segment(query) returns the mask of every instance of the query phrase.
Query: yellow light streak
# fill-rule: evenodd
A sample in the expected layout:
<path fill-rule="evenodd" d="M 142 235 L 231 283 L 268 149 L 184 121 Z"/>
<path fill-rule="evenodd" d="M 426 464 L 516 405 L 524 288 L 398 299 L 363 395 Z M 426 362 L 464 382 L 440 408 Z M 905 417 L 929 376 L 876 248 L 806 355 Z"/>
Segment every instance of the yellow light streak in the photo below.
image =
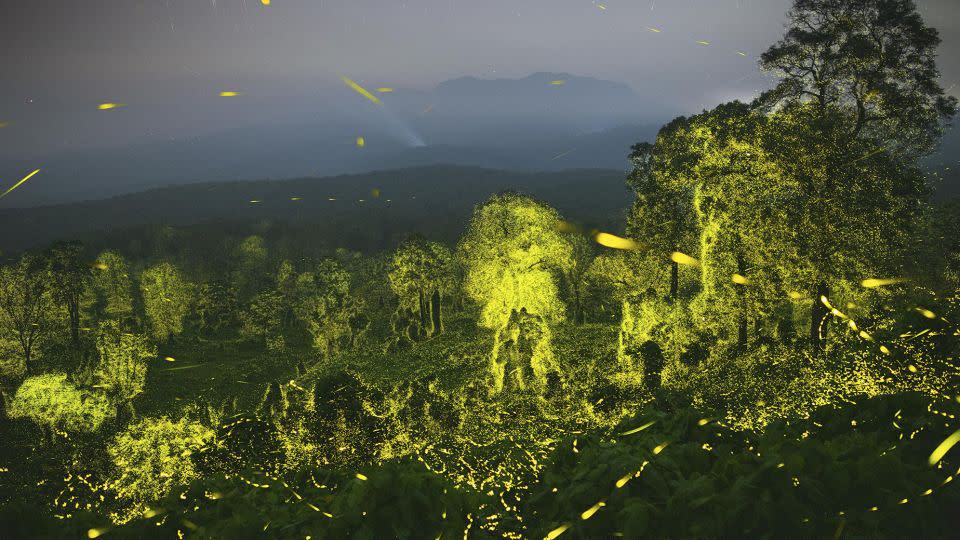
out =
<path fill-rule="evenodd" d="M 18 182 L 10 188 L 3 193 L 0 197 L 1 199 L 8 194 L 35 175 L 40 172 L 40 168 L 32 172 Z"/>
<path fill-rule="evenodd" d="M 351 88 L 375 104 L 382 105 L 382 101 L 374 95 L 355 82 L 345 76 L 341 76 L 342 81 L 346 84 Z"/>

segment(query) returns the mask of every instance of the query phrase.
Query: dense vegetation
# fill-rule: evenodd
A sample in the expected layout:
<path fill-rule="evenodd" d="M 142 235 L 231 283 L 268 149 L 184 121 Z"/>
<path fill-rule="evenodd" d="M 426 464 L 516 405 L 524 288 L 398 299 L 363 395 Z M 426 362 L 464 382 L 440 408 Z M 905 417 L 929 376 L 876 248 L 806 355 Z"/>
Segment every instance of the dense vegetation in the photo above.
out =
<path fill-rule="evenodd" d="M 957 105 L 937 86 L 933 52 L 938 40 L 908 0 L 796 0 L 788 34 L 762 57 L 763 66 L 781 75 L 781 84 L 749 104 L 734 102 L 665 125 L 654 143 L 633 146 L 627 184 L 636 194 L 621 234 L 586 228 L 530 194 L 503 191 L 478 204 L 456 243 L 411 233 L 390 250 L 355 252 L 302 236 L 286 236 L 282 225 L 261 221 L 213 238 L 203 229 L 163 226 L 146 233 L 136 230 L 111 249 L 70 241 L 25 254 L 0 268 L 0 506 L 0 529 L 14 537 L 385 538 L 818 537 L 950 537 L 956 530 L 960 386 L 956 361 L 960 348 L 960 213 L 956 204 L 933 206 L 918 162 L 932 151 Z"/>

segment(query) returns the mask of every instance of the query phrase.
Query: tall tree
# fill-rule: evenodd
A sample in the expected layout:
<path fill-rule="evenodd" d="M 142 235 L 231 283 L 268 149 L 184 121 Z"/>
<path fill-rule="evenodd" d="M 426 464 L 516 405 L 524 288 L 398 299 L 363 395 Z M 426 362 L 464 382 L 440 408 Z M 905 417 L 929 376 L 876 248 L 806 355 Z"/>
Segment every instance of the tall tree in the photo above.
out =
<path fill-rule="evenodd" d="M 263 341 L 268 349 L 275 352 L 283 350 L 285 346 L 285 339 L 283 333 L 283 315 L 286 309 L 284 297 L 275 290 L 269 290 L 264 292 L 257 294 L 246 308 L 240 312 L 240 331 L 242 335 Z"/>
<path fill-rule="evenodd" d="M 566 302 L 574 323 L 579 325 L 587 322 L 587 298 L 589 283 L 588 273 L 594 258 L 594 243 L 588 240 L 584 235 L 576 234 L 566 237 L 571 246 L 571 263 L 562 269 L 560 282 L 562 296 Z"/>
<path fill-rule="evenodd" d="M 531 383 L 541 388 L 545 385 L 547 373 L 556 369 L 550 345 L 550 324 L 565 319 L 565 307 L 559 296 L 559 276 L 571 265 L 572 247 L 560 230 L 560 216 L 553 208 L 528 197 L 513 193 L 503 193 L 495 196 L 475 208 L 468 232 L 461 241 L 459 251 L 467 270 L 465 284 L 466 292 L 482 306 L 481 325 L 495 330 L 494 348 L 491 355 L 492 391 L 497 393 L 504 387 L 506 375 L 513 374 L 516 378 L 529 373 Z M 521 388 L 525 386 L 524 381 L 516 381 Z"/>
<path fill-rule="evenodd" d="M 441 299 L 452 283 L 452 254 L 446 246 L 435 242 L 430 242 L 420 235 L 412 235 L 404 240 L 397 249 L 392 259 L 389 277 L 392 290 L 400 299 L 401 307 L 414 309 L 420 315 L 420 324 L 428 336 L 442 332 Z"/>
<path fill-rule="evenodd" d="M 183 322 L 190 311 L 192 299 L 191 284 L 185 281 L 175 266 L 168 262 L 162 262 L 144 271 L 141 276 L 140 285 L 144 302 L 144 307 L 147 317 L 151 334 L 155 340 L 162 343 L 183 331 Z"/>
<path fill-rule="evenodd" d="M 43 259 L 30 255 L 24 255 L 16 264 L 0 268 L 0 328 L 10 335 L 14 336 L 22 352 L 27 375 L 34 373 L 34 358 L 36 345 L 47 336 L 54 323 L 54 307 L 49 286 L 49 274 L 47 264 Z"/>
<path fill-rule="evenodd" d="M 81 303 L 83 294 L 91 279 L 91 267 L 83 261 L 83 245 L 78 242 L 58 242 L 51 247 L 46 254 L 50 265 L 51 281 L 51 288 L 54 300 L 65 308 L 68 314 L 71 337 L 75 349 L 79 349 L 80 343 Z"/>
<path fill-rule="evenodd" d="M 92 303 L 94 314 L 98 319 L 111 319 L 125 322 L 133 316 L 133 298 L 132 281 L 126 261 L 122 256 L 112 251 L 104 251 L 97 258 L 94 264 L 91 292 L 93 296 Z"/>
<path fill-rule="evenodd" d="M 314 348 L 325 358 L 337 353 L 344 342 L 353 345 L 355 334 L 363 330 L 356 324 L 363 309 L 363 300 L 350 293 L 350 275 L 337 259 L 325 258 L 319 262 L 315 272 L 301 274 L 296 280 L 297 302 L 294 308 L 299 319 L 305 323 L 313 339 Z"/>
<path fill-rule="evenodd" d="M 157 351 L 150 343 L 147 335 L 125 332 L 117 321 L 104 321 L 100 323 L 96 344 L 99 360 L 95 373 L 98 387 L 103 388 L 117 408 L 117 418 L 119 422 L 134 415 L 133 399 L 142 393 L 146 382 L 147 360 L 156 357 Z M 125 407 L 130 415 L 122 415 Z"/>
<path fill-rule="evenodd" d="M 937 80 L 936 49 L 941 41 L 936 30 L 925 25 L 912 0 L 796 0 L 788 14 L 789 23 L 785 36 L 761 56 L 761 66 L 780 75 L 781 81 L 757 100 L 757 104 L 769 110 L 787 109 L 792 117 L 803 121 L 804 139 L 783 142 L 811 150 L 794 163 L 803 187 L 799 219 L 809 224 L 808 231 L 817 233 L 808 241 L 812 267 L 810 340 L 815 351 L 823 351 L 825 344 L 821 322 L 827 310 L 819 298 L 829 295 L 835 275 L 829 267 L 841 237 L 830 240 L 837 228 L 837 196 L 847 202 L 867 190 L 849 189 L 861 183 L 857 172 L 873 154 L 889 154 L 886 166 L 904 170 L 936 147 L 944 128 L 957 111 L 957 99 L 945 95 Z M 900 198 L 922 199 L 922 191 L 905 185 Z"/>
<path fill-rule="evenodd" d="M 865 137 L 904 156 L 915 157 L 929 153 L 937 146 L 946 122 L 956 113 L 957 99 L 945 94 L 937 80 L 940 74 L 936 66 L 936 50 L 941 41 L 937 30 L 925 24 L 912 0 L 793 0 L 785 36 L 761 55 L 761 67 L 780 75 L 781 81 L 758 99 L 758 103 L 772 108 L 788 103 L 812 103 L 822 114 L 841 110 L 847 137 Z"/>
<path fill-rule="evenodd" d="M 670 253 L 678 251 L 687 252 L 694 242 L 696 227 L 692 205 L 692 184 L 688 173 L 691 157 L 690 149 L 679 143 L 674 135 L 687 124 L 687 118 L 679 117 L 663 127 L 660 131 L 654 144 L 642 143 L 633 146 L 630 156 L 633 168 L 627 179 L 627 184 L 635 192 L 636 198 L 628 213 L 627 224 L 627 234 L 641 243 L 648 256 L 670 266 L 670 274 L 667 297 L 676 300 L 680 287 L 679 264 L 670 258 Z"/>

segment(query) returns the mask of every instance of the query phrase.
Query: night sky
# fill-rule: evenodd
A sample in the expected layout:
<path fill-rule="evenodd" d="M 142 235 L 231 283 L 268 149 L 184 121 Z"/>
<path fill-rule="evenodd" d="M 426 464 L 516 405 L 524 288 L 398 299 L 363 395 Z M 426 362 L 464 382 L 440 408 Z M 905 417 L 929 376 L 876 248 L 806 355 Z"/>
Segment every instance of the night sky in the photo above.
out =
<path fill-rule="evenodd" d="M 627 83 L 650 110 L 651 119 L 665 120 L 678 112 L 695 112 L 736 97 L 749 98 L 770 82 L 756 69 L 756 57 L 781 35 L 789 0 L 522 0 L 274 0 L 266 7 L 258 0 L 0 0 L 0 123 L 0 157 L 9 159 L 86 146 L 106 146 L 156 138 L 182 137 L 293 120 L 343 90 L 339 75 L 346 75 L 366 85 L 426 89 L 453 77 L 516 78 L 540 71 L 562 72 Z M 960 75 L 960 3 L 955 0 L 919 0 L 926 21 L 939 29 L 943 40 L 940 63 L 944 84 L 955 96 Z M 125 103 L 122 114 L 95 110 L 101 102 Z M 216 97 L 221 90 L 241 91 L 241 100 L 228 103 Z"/>

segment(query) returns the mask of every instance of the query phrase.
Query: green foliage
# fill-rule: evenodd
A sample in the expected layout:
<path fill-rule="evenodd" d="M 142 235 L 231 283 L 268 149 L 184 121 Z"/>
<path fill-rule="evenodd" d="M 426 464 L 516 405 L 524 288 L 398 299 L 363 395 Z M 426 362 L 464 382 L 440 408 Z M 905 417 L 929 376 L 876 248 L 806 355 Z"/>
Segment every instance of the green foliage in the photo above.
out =
<path fill-rule="evenodd" d="M 558 296 L 558 274 L 571 264 L 571 247 L 569 242 L 558 230 L 560 216 L 555 210 L 529 197 L 510 193 L 495 196 L 475 209 L 468 232 L 461 241 L 459 249 L 467 267 L 465 288 L 470 296 L 482 305 L 481 323 L 487 328 L 503 328 L 514 310 L 525 308 L 529 313 L 538 315 L 549 321 L 558 321 L 564 319 L 565 309 Z"/>
<path fill-rule="evenodd" d="M 271 290 L 256 295 L 250 305 L 240 313 L 240 328 L 241 334 L 249 338 L 257 339 L 266 344 L 267 348 L 272 351 L 280 351 L 284 349 L 285 343 L 282 324 L 285 307 L 283 295 L 279 291 Z"/>
<path fill-rule="evenodd" d="M 61 305 L 67 311 L 72 339 L 74 347 L 79 347 L 80 341 L 81 308 L 83 295 L 91 280 L 92 275 L 90 266 L 83 260 L 83 245 L 78 242 L 59 242 L 47 250 L 47 256 L 50 266 L 51 290 L 54 301 Z"/>
<path fill-rule="evenodd" d="M 115 468 L 115 478 L 110 482 L 110 486 L 120 498 L 136 505 L 141 505 L 161 498 L 174 486 L 189 483 L 199 477 L 193 455 L 213 443 L 214 433 L 211 429 L 183 418 L 177 421 L 163 417 L 159 418 L 146 418 L 130 426 L 124 431 L 118 434 L 107 449 Z"/>
<path fill-rule="evenodd" d="M 19 345 L 26 372 L 31 373 L 34 369 L 36 347 L 49 333 L 56 319 L 54 315 L 54 307 L 48 283 L 49 275 L 44 261 L 31 255 L 24 255 L 15 265 L 0 267 L 0 328 L 5 336 L 12 337 Z"/>
<path fill-rule="evenodd" d="M 353 346 L 355 339 L 367 329 L 361 320 L 364 306 L 361 299 L 350 293 L 350 275 L 336 259 L 325 258 L 321 260 L 314 273 L 304 273 L 297 277 L 295 288 L 294 310 L 297 316 L 306 326 L 312 338 L 313 347 L 322 357 L 327 358 L 337 353 L 343 345 Z"/>
<path fill-rule="evenodd" d="M 184 280 L 176 267 L 167 262 L 162 262 L 144 271 L 141 276 L 140 285 L 144 303 L 144 307 L 152 337 L 159 342 L 165 342 L 173 336 L 180 334 L 183 330 L 183 323 L 191 308 L 192 298 L 192 286 Z"/>
<path fill-rule="evenodd" d="M 377 467 L 365 468 L 362 475 L 309 468 L 294 471 L 282 479 L 267 477 L 255 470 L 195 481 L 183 489 L 176 490 L 152 508 L 151 518 L 140 519 L 112 532 L 122 537 L 142 535 L 177 535 L 177 529 L 198 538 L 299 538 L 338 539 L 345 538 L 368 539 L 387 538 L 412 539 L 461 536 L 479 517 L 476 511 L 483 499 L 477 494 L 460 490 L 415 462 L 390 462 Z"/>
<path fill-rule="evenodd" d="M 96 318 L 100 319 L 107 318 L 123 321 L 133 316 L 133 300 L 132 283 L 126 260 L 118 254 L 112 251 L 104 251 L 97 258 L 94 265 L 91 294 L 88 304 L 92 304 L 93 311 Z"/>
<path fill-rule="evenodd" d="M 197 291 L 194 308 L 198 321 L 201 330 L 215 332 L 234 325 L 238 318 L 238 306 L 237 291 L 226 283 L 220 282 L 208 282 L 202 284 Z"/>
<path fill-rule="evenodd" d="M 880 147 L 895 141 L 897 152 L 907 156 L 923 155 L 934 149 L 946 123 L 956 113 L 957 99 L 946 94 L 937 81 L 940 75 L 935 62 L 940 39 L 937 30 L 925 24 L 913 0 L 795 0 L 789 13 L 786 35 L 761 56 L 761 66 L 782 78 L 778 85 L 758 98 L 759 102 L 770 106 L 810 101 L 823 110 L 841 108 L 845 110 L 845 133 L 874 139 Z"/>
<path fill-rule="evenodd" d="M 49 373 L 28 378 L 21 384 L 9 406 L 7 413 L 11 418 L 27 418 L 44 428 L 50 434 L 61 431 L 72 433 L 87 433 L 97 431 L 104 422 L 113 416 L 114 411 L 106 397 L 100 393 L 77 388 L 67 380 L 67 375 L 63 373 Z"/>
<path fill-rule="evenodd" d="M 124 332 L 116 321 L 104 321 L 100 325 L 96 343 L 96 348 L 99 355 L 99 362 L 94 373 L 99 385 L 118 404 L 129 402 L 143 391 L 146 380 L 148 360 L 156 357 L 157 352 L 145 335 Z"/>
<path fill-rule="evenodd" d="M 559 446 L 532 495 L 526 513 L 537 520 L 531 536 L 540 537 L 565 523 L 571 525 L 564 535 L 571 538 L 626 537 L 723 537 L 764 535 L 826 537 L 841 531 L 854 537 L 942 536 L 950 530 L 944 513 L 960 500 L 955 485 L 942 485 L 951 472 L 927 467 L 925 456 L 944 430 L 935 428 L 920 395 L 904 395 L 867 400 L 841 410 L 819 409 L 809 421 L 772 428 L 758 437 L 732 431 L 688 409 L 669 415 L 647 412 L 625 421 L 611 434 L 576 438 L 576 453 L 570 439 Z M 925 434 L 914 438 L 900 438 L 918 428 Z M 630 435 L 625 432 L 648 426 Z M 933 495 L 923 496 L 931 487 Z"/>
<path fill-rule="evenodd" d="M 392 291 L 399 297 L 401 308 L 414 309 L 419 313 L 421 325 L 428 335 L 441 332 L 442 326 L 440 299 L 453 286 L 452 271 L 452 254 L 446 246 L 435 242 L 430 242 L 418 235 L 413 235 L 403 241 L 394 254 L 388 275 Z M 436 294 L 437 300 L 433 302 Z"/>

